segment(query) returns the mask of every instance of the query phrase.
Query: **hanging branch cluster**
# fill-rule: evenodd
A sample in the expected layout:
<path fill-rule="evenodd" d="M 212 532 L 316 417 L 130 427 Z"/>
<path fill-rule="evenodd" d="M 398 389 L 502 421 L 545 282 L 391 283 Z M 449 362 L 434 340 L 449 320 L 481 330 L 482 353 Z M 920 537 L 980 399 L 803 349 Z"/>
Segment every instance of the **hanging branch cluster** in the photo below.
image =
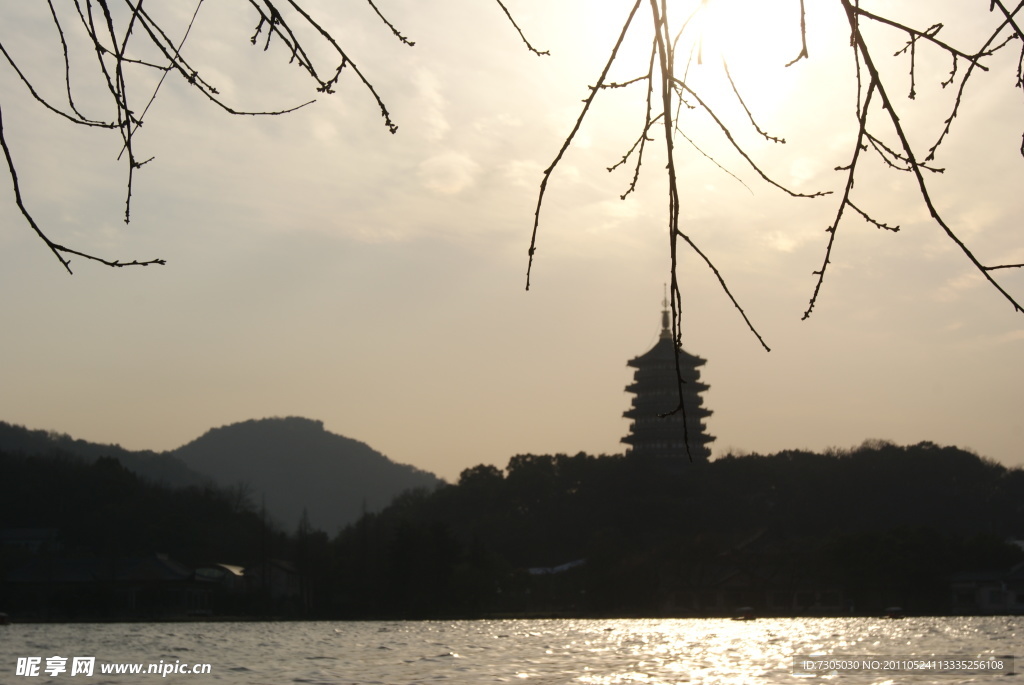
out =
<path fill-rule="evenodd" d="M 274 111 L 244 111 L 233 107 L 222 99 L 217 88 L 205 79 L 183 54 L 182 49 L 201 9 L 204 0 L 198 0 L 192 18 L 179 39 L 175 41 L 166 27 L 153 16 L 141 0 L 74 0 L 73 7 L 55 8 L 52 0 L 47 0 L 64 59 L 64 81 L 67 103 L 56 103 L 44 98 L 8 49 L 0 42 L 0 51 L 34 98 L 48 110 L 76 124 L 112 130 L 120 135 L 122 147 L 118 159 L 126 157 L 127 172 L 124 221 L 130 222 L 135 172 L 153 158 L 141 159 L 136 153 L 135 137 L 167 76 L 176 75 L 207 100 L 230 114 L 261 116 L 279 115 L 294 111 L 310 103 Z M 251 43 L 255 45 L 259 39 L 266 51 L 274 40 L 283 44 L 291 60 L 317 82 L 317 91 L 330 93 L 346 66 L 351 70 L 375 98 L 387 126 L 393 133 L 396 129 L 383 102 L 372 85 L 327 31 L 294 1 L 285 3 L 293 19 L 288 19 L 271 0 L 248 0 L 258 17 Z M 91 74 L 99 77 L 100 91 L 104 93 L 112 114 L 107 120 L 96 120 L 82 114 L 75 97 L 83 89 L 78 80 L 73 80 L 68 37 L 82 41 L 96 54 Z M 52 241 L 33 218 L 24 201 L 13 156 L 0 119 L 0 138 L 13 185 L 16 204 L 28 223 L 70 274 L 70 255 L 76 255 L 111 266 L 165 264 L 163 259 L 123 262 L 72 249 Z M 334 50 L 338 66 L 330 67 L 328 76 L 322 76 L 297 35 L 293 23 L 312 29 Z M 132 67 L 159 72 L 161 77 L 152 92 L 137 92 L 128 72 Z"/>
<path fill-rule="evenodd" d="M 872 151 L 891 169 L 912 174 L 931 217 L 999 293 L 1019 312 L 1024 308 L 993 278 L 992 271 L 1024 266 L 1020 264 L 983 265 L 936 210 L 925 175 L 944 171 L 931 165 L 959 112 L 969 80 L 976 70 L 988 71 L 982 61 L 1015 41 L 1021 44 L 1014 86 L 1024 89 L 1024 37 L 1017 16 L 1024 7 L 1023 0 L 1011 11 L 1001 0 L 985 0 L 997 21 L 983 44 L 973 53 L 953 47 L 939 37 L 943 25 L 938 23 L 921 30 L 861 8 L 857 0 L 837 0 L 848 17 L 857 78 L 857 135 L 849 164 L 836 168 L 846 175 L 834 222 L 826 229 L 829 235 L 823 265 L 813 273 L 817 278 L 804 319 L 809 316 L 817 301 L 831 257 L 837 231 L 847 208 L 877 228 L 897 233 L 900 229 L 877 219 L 855 203 L 852 194 L 862 152 Z M 794 197 L 809 198 L 827 195 L 833 191 L 799 192 L 786 187 L 767 174 L 737 140 L 734 124 L 730 124 L 700 95 L 690 75 L 703 60 L 701 35 L 693 28 L 715 0 L 702 0 L 677 30 L 670 28 L 667 0 L 635 0 L 608 59 L 567 138 L 541 179 L 530 244 L 526 286 L 529 290 L 542 209 L 549 180 L 574 139 L 600 91 L 640 84 L 647 85 L 645 117 L 635 142 L 609 171 L 625 166 L 633 158 L 633 174 L 622 200 L 635 191 L 648 143 L 657 127 L 662 128 L 668 187 L 668 226 L 673 330 L 679 340 L 677 264 L 677 241 L 682 240 L 709 266 L 759 342 L 768 349 L 713 263 L 680 228 L 675 141 L 678 137 L 736 179 L 736 175 L 699 147 L 680 125 L 681 110 L 695 110 L 712 122 L 740 158 L 765 182 Z M 859 26 L 866 20 L 905 34 L 907 44 L 894 55 L 909 57 L 910 87 L 907 98 L 916 99 L 918 48 L 921 44 L 944 53 L 952 60 L 951 70 L 942 87 L 956 84 L 955 102 L 938 138 L 922 158 L 911 147 L 897 109 L 875 61 L 873 52 Z M 653 35 L 647 73 L 622 82 L 608 82 L 608 75 L 626 37 L 637 23 L 637 14 L 646 4 Z M 785 140 L 761 129 L 729 72 L 727 61 L 722 60 L 724 79 L 747 120 L 738 125 L 748 127 L 766 141 L 783 144 Z M 800 48 L 795 58 L 784 66 L 791 67 L 809 57 L 804 1 L 799 0 Z M 880 112 L 895 136 L 896 144 L 888 144 L 875 129 L 874 119 Z"/>
<path fill-rule="evenodd" d="M 1023 87 L 1020 64 L 1024 61 L 1024 35 L 1014 17 L 1024 6 L 1023 1 L 1011 12 L 998 0 L 992 0 L 989 11 L 999 10 L 1001 17 L 977 52 L 970 53 L 954 48 L 938 38 L 943 24 L 935 24 L 922 31 L 862 9 L 856 0 L 840 0 L 850 26 L 850 44 L 853 50 L 857 76 L 857 115 L 858 131 L 850 163 L 836 169 L 847 173 L 844 191 L 834 221 L 826 230 L 829 235 L 822 266 L 813 273 L 818 277 L 803 319 L 808 318 L 817 302 L 831 257 L 838 229 L 846 208 L 852 209 L 864 219 L 878 228 L 896 232 L 900 229 L 879 221 L 856 205 L 851 198 L 861 152 L 873 151 L 889 168 L 913 175 L 918 191 L 932 219 L 992 286 L 1020 313 L 1024 308 L 992 275 L 994 270 L 1024 267 L 1024 264 L 984 265 L 936 209 L 925 175 L 944 171 L 930 165 L 959 112 L 970 77 L 978 70 L 988 71 L 981 61 L 1015 41 L 1022 42 L 1015 87 Z M 952 61 L 949 78 L 941 83 L 944 88 L 957 83 L 957 89 L 951 112 L 945 120 L 941 134 L 922 160 L 911 145 L 896 105 L 876 63 L 875 55 L 862 30 L 862 21 L 873 22 L 906 34 L 907 44 L 894 56 L 909 55 L 910 99 L 916 98 L 916 51 L 918 42 L 923 42 L 945 53 Z M 874 117 L 880 114 L 883 124 L 888 126 L 899 143 L 891 147 L 873 132 Z M 957 75 L 961 62 L 967 62 L 967 67 L 957 82 Z"/>
<path fill-rule="evenodd" d="M 940 40 L 941 23 L 919 30 L 860 8 L 858 0 L 836 0 L 847 13 L 857 77 L 857 136 L 849 164 L 836 170 L 845 171 L 845 182 L 828 238 L 823 265 L 813 274 L 818 277 L 804 318 L 808 317 L 817 302 L 840 223 L 847 207 L 877 228 L 893 232 L 900 230 L 877 219 L 854 203 L 853 188 L 862 152 L 875 152 L 889 168 L 912 174 L 933 220 L 1018 312 L 1022 306 L 993 278 L 992 271 L 1024 266 L 1020 264 L 983 265 L 936 210 L 924 176 L 941 171 L 929 165 L 957 115 L 969 78 L 978 69 L 985 70 L 982 60 L 1011 42 L 1024 38 L 1014 18 L 1024 5 L 1024 0 L 1011 12 L 998 0 L 984 0 L 999 17 L 987 41 L 975 52 L 961 51 Z M 748 129 L 768 142 L 783 144 L 785 139 L 767 133 L 758 123 L 733 80 L 724 57 L 722 66 L 725 82 L 743 115 L 737 123 L 728 123 L 702 95 L 693 75 L 703 62 L 700 16 L 717 0 L 701 0 L 678 28 L 671 28 L 668 0 L 635 0 L 597 81 L 593 84 L 574 125 L 551 164 L 545 169 L 540 183 L 529 250 L 526 286 L 529 290 L 543 205 L 549 181 L 592 108 L 598 93 L 604 90 L 646 84 L 646 107 L 636 140 L 609 172 L 633 161 L 632 177 L 622 199 L 635 191 L 647 146 L 656 139 L 652 136 L 660 127 L 667 180 L 667 230 L 670 261 L 670 298 L 673 336 L 677 350 L 681 350 L 680 293 L 677 271 L 680 240 L 704 261 L 763 348 L 769 349 L 728 287 L 718 268 L 681 227 L 676 140 L 680 139 L 735 178 L 725 165 L 696 145 L 680 124 L 683 111 L 713 124 L 741 161 L 766 183 L 796 198 L 811 198 L 829 195 L 831 191 L 798 192 L 774 180 L 738 141 L 738 128 Z M 957 82 L 956 101 L 939 138 L 922 160 L 911 147 L 892 99 L 874 60 L 874 55 L 859 27 L 861 21 L 871 21 L 906 34 L 907 45 L 894 56 L 910 56 L 910 99 L 915 98 L 918 48 L 927 46 L 945 52 L 952 60 L 952 69 L 944 87 Z M 644 13 L 654 30 L 647 72 L 622 82 L 609 82 L 608 75 L 628 34 L 640 23 L 636 18 L 645 5 Z M 809 58 L 804 0 L 799 0 L 799 49 L 795 58 L 784 66 L 791 67 Z M 899 142 L 888 145 L 873 124 L 880 109 Z M 1022 48 L 1014 85 L 1024 88 L 1024 52 Z M 674 412 L 684 412 L 682 388 Z M 677 353 L 677 376 L 681 386 L 683 380 Z M 957 83 L 958 68 L 963 62 L 967 65 Z M 742 15 L 734 15 L 733 21 L 742 21 Z"/>
<path fill-rule="evenodd" d="M 205 0 L 195 0 L 195 9 L 187 26 L 171 28 L 150 12 L 156 0 L 74 0 L 56 5 L 52 0 L 46 0 L 55 30 L 53 37 L 63 54 L 65 103 L 47 98 L 21 65 L 17 55 L 0 40 L 0 53 L 35 101 L 51 113 L 78 125 L 116 132 L 122 144 L 118 159 L 125 158 L 127 169 L 124 222 L 130 221 L 135 172 L 153 158 L 140 159 L 135 142 L 136 135 L 167 76 L 177 76 L 212 104 L 233 115 L 272 116 L 289 113 L 309 105 L 312 101 L 274 111 L 247 111 L 235 108 L 223 99 L 215 85 L 206 80 L 184 55 L 183 49 Z M 398 128 L 377 89 L 337 40 L 298 0 L 244 0 L 255 14 L 255 26 L 250 43 L 265 50 L 283 48 L 290 63 L 295 64 L 315 82 L 315 91 L 330 95 L 347 69 L 376 102 L 387 129 L 394 134 Z M 70 274 L 70 256 L 75 255 L 113 267 L 165 264 L 163 259 L 120 261 L 73 249 L 52 241 L 33 217 L 27 205 L 17 171 L 16 159 L 4 127 L 0 100 L 0 142 L 13 187 L 15 203 L 28 224 Z M 94 99 L 97 91 L 106 99 L 110 114 L 104 119 L 94 119 L 82 113 L 81 101 Z M 365 1 L 401 44 L 414 45 L 379 9 L 372 0 Z M 140 70 L 161 74 L 157 85 L 149 93 L 130 76 Z M 91 67 L 75 63 L 71 56 L 76 45 L 84 45 L 96 58 Z M 531 51 L 546 55 L 531 45 L 501 0 L 495 0 Z M 87 72 L 95 81 L 85 86 L 72 73 Z M 327 55 L 313 60 L 311 53 Z"/>
<path fill-rule="evenodd" d="M 627 164 L 633 157 L 633 173 L 628 188 L 620 197 L 624 199 L 634 191 L 638 182 L 647 144 L 654 141 L 651 133 L 660 126 L 662 132 L 668 184 L 668 230 L 670 263 L 670 297 L 673 335 L 677 348 L 682 348 L 679 310 L 681 299 L 677 273 L 679 241 L 685 243 L 706 263 L 751 331 L 766 350 L 770 349 L 730 290 L 724 278 L 712 261 L 681 228 L 676 141 L 677 136 L 688 143 L 700 154 L 735 178 L 719 161 L 699 147 L 679 124 L 682 108 L 698 110 L 718 128 L 728 143 L 752 170 L 766 182 L 793 197 L 810 198 L 826 195 L 831 191 L 805 193 L 792 190 L 774 179 L 764 171 L 738 141 L 729 125 L 699 93 L 689 77 L 691 69 L 702 62 L 702 45 L 696 25 L 700 13 L 707 11 L 707 3 L 701 3 L 676 31 L 670 27 L 667 0 L 636 0 L 597 82 L 593 85 L 574 126 L 551 165 L 544 171 L 534 217 L 526 285 L 529 290 L 543 203 L 549 179 L 571 144 L 600 91 L 646 83 L 644 118 L 637 139 L 620 160 L 607 170 L 612 171 Z M 608 75 L 640 10 L 646 3 L 653 35 L 647 73 L 623 82 L 608 82 Z M 761 137 L 770 142 L 783 144 L 786 140 L 768 133 L 761 128 L 732 80 L 727 64 L 723 59 L 723 67 L 730 89 L 746 116 L 748 125 Z"/>

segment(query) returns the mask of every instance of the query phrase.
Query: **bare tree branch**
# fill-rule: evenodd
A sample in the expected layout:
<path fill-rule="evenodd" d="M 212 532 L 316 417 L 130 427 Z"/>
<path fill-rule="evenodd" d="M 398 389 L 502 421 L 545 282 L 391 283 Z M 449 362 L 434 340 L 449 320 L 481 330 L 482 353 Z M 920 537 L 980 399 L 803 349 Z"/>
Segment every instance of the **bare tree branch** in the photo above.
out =
<path fill-rule="evenodd" d="M 527 38 L 505 5 L 501 0 L 495 0 L 504 12 L 509 20 L 520 36 L 522 40 L 529 50 L 539 56 L 549 56 L 550 52 L 546 50 L 545 51 L 541 51 L 534 47 Z"/>
<path fill-rule="evenodd" d="M 845 208 L 853 205 L 850 201 L 850 195 L 853 189 L 858 160 L 861 152 L 864 148 L 863 142 L 867 132 L 867 121 L 871 100 L 876 88 L 876 83 L 872 80 L 869 84 L 865 95 L 862 100 L 858 94 L 858 107 L 859 129 L 857 138 L 853 148 L 853 155 L 850 165 L 845 168 L 848 172 L 842 200 L 839 204 L 836 216 L 832 224 L 825 229 L 829 236 L 822 265 L 819 270 L 813 272 L 818 278 L 812 293 L 809 304 L 802 317 L 805 321 L 809 317 L 817 301 L 827 268 L 831 261 L 831 256 L 839 224 L 842 218 Z"/>
<path fill-rule="evenodd" d="M 1020 264 L 983 265 L 935 209 L 923 172 L 941 173 L 943 169 L 930 165 L 962 107 L 967 84 L 977 69 L 988 71 L 987 58 L 1016 39 L 1024 41 L 1017 15 L 1024 6 L 1023 0 L 1011 11 L 1002 0 L 988 1 L 994 29 L 976 52 L 958 48 L 940 38 L 944 24 L 937 22 L 922 30 L 859 6 L 858 0 L 838 0 L 848 19 L 855 72 L 857 135 L 849 166 L 838 168 L 846 172 L 845 185 L 831 226 L 822 265 L 804 319 L 814 310 L 832 254 L 837 231 L 848 207 L 878 229 L 898 231 L 855 204 L 852 195 L 862 151 L 873 150 L 889 169 L 914 174 L 919 193 L 934 220 L 991 284 L 1021 312 L 1020 304 L 995 281 L 991 273 Z M 183 35 L 173 41 L 143 0 L 72 0 L 66 6 L 46 0 L 63 60 L 63 86 L 68 104 L 50 102 L 32 82 L 8 48 L 0 42 L 0 51 L 33 98 L 49 111 L 75 124 L 119 132 L 127 165 L 125 221 L 130 219 L 135 172 L 151 160 L 138 155 L 134 138 L 168 75 L 173 73 L 214 105 L 233 115 L 274 116 L 294 111 L 311 103 L 270 111 L 242 111 L 225 101 L 218 90 L 183 56 L 183 48 L 204 0 L 199 0 Z M 668 192 L 667 216 L 671 273 L 672 330 L 676 345 L 680 345 L 680 292 L 677 274 L 679 239 L 704 260 L 763 347 L 767 347 L 728 288 L 719 270 L 680 227 L 679 159 L 674 140 L 678 136 L 733 178 L 738 178 L 685 133 L 688 113 L 708 114 L 726 140 L 763 181 L 797 198 L 821 197 L 833 191 L 797 192 L 774 180 L 739 142 L 746 128 L 771 142 L 786 142 L 761 128 L 730 72 L 726 55 L 721 56 L 725 81 L 746 117 L 738 124 L 699 95 L 708 91 L 695 80 L 705 56 L 700 16 L 709 9 L 710 0 L 699 2 L 676 30 L 670 27 L 667 0 L 649 0 L 652 46 L 646 74 L 615 83 L 607 77 L 643 3 L 635 1 L 596 83 L 592 86 L 575 123 L 540 182 L 529 249 L 526 286 L 529 290 L 542 209 L 550 178 L 568 150 L 600 91 L 646 82 L 644 121 L 634 142 L 609 172 L 632 161 L 633 173 L 622 199 L 635 192 L 650 143 L 663 134 Z M 376 87 L 319 18 L 307 11 L 300 0 L 247 0 L 258 20 L 250 41 L 266 50 L 273 44 L 313 79 L 319 92 L 331 94 L 347 68 L 376 103 L 387 129 L 394 134 L 398 128 Z M 875 61 L 859 22 L 869 22 L 904 34 L 907 42 L 894 54 L 909 56 L 910 99 L 918 94 L 919 63 L 937 51 L 953 61 L 943 86 L 957 85 L 952 108 L 934 145 L 922 159 L 914 153 Z M 72 79 L 71 40 L 83 37 L 94 53 L 95 76 L 114 110 L 109 121 L 95 120 L 79 109 L 79 79 Z M 18 207 L 31 227 L 68 270 L 68 256 L 74 255 L 113 266 L 138 265 L 163 262 L 106 260 L 56 244 L 45 235 L 26 208 L 7 137 L 2 140 Z M 162 72 L 140 113 L 134 107 L 136 82 L 128 77 L 137 68 Z M 809 58 L 807 13 L 804 0 L 799 0 L 800 51 L 787 67 Z M 879 106 L 900 143 L 885 142 L 874 129 Z M 414 45 L 381 11 L 374 0 L 366 2 L 401 44 Z M 530 52 L 546 55 L 531 44 L 503 0 L 495 0 Z M 1024 86 L 1024 49 L 1016 65 L 1016 86 Z"/>
<path fill-rule="evenodd" d="M 918 162 L 908 140 L 901 122 L 883 84 L 879 73 L 864 39 L 857 26 L 855 9 L 849 0 L 841 0 L 848 16 L 857 52 L 869 74 L 871 88 L 877 91 L 881 100 L 883 111 L 887 112 L 888 117 L 901 144 L 906 159 L 918 185 L 919 192 L 932 218 L 943 230 L 949 239 L 953 241 L 996 290 L 1002 294 L 1013 306 L 1015 311 L 1024 313 L 1024 308 L 992 277 L 987 269 L 945 221 L 935 207 L 922 172 L 923 167 Z M 868 107 L 865 103 L 861 131 L 866 125 Z M 804 317 L 810 313 L 810 307 Z M 854 164 L 851 168 L 852 175 Z"/>
<path fill-rule="evenodd" d="M 683 91 L 690 94 L 711 117 L 719 127 L 727 139 L 734 148 L 747 162 L 752 169 L 768 183 L 782 190 L 793 197 L 806 198 L 811 198 L 829 195 L 833 191 L 818 191 L 811 193 L 801 193 L 790 189 L 777 182 L 765 173 L 753 160 L 749 155 L 736 141 L 729 128 L 701 98 L 698 94 L 683 81 L 676 81 L 675 85 Z"/>
<path fill-rule="evenodd" d="M 44 233 L 28 210 L 24 202 L 14 161 L 4 133 L 2 107 L 0 107 L 0 147 L 3 151 L 12 183 L 15 202 L 21 213 L 36 234 L 47 246 L 70 275 L 72 272 L 69 259 L 64 254 L 72 254 L 113 267 L 136 266 L 145 266 L 153 264 L 162 265 L 166 263 L 163 259 L 156 259 L 140 261 L 122 262 L 118 260 L 109 260 L 60 245 L 54 242 Z"/>
<path fill-rule="evenodd" d="M 678 236 L 684 240 L 697 255 L 701 257 L 717 278 L 722 288 L 742 317 L 750 330 L 757 338 L 765 351 L 770 352 L 770 348 L 756 329 L 742 307 L 733 295 L 728 287 L 726 282 L 717 268 L 707 256 L 699 248 L 692 240 L 689 236 L 679 231 Z"/>
<path fill-rule="evenodd" d="M 951 113 L 945 121 L 943 129 L 937 140 L 930 149 L 923 161 L 928 162 L 934 159 L 937 150 L 951 129 L 952 123 L 959 111 L 966 86 L 975 67 L 984 68 L 975 61 L 971 61 L 963 77 L 960 82 Z M 982 55 L 993 54 L 989 47 L 995 42 L 998 36 L 1006 26 L 1010 25 L 1010 17 L 1024 8 L 1024 0 L 1022 0 L 1015 9 L 1013 13 L 1006 13 L 1005 8 L 1002 9 L 1008 16 L 990 35 L 977 54 Z M 1019 30 L 1015 34 L 1020 37 Z"/>
<path fill-rule="evenodd" d="M 666 0 L 654 0 L 650 0 L 654 33 L 661 78 L 659 93 L 661 101 L 659 111 L 664 128 L 668 190 L 668 222 L 670 265 L 670 303 L 672 319 L 672 334 L 677 387 L 679 387 L 677 407 L 663 416 L 680 413 L 682 417 L 684 442 L 689 462 L 693 461 L 690 439 L 682 386 L 684 382 L 679 351 L 682 347 L 681 338 L 681 293 L 678 280 L 678 247 L 680 206 L 674 150 L 674 127 L 672 98 L 674 79 L 674 51 L 668 39 L 668 24 Z"/>
<path fill-rule="evenodd" d="M 799 0 L 800 8 L 800 23 L 801 49 L 795 58 L 789 62 L 785 64 L 786 68 L 792 66 L 802 59 L 809 58 L 807 43 L 806 12 L 804 0 Z"/>
<path fill-rule="evenodd" d="M 979 60 L 983 53 L 973 55 L 965 53 L 939 40 L 935 37 L 942 28 L 942 24 L 936 24 L 923 31 L 917 30 L 895 21 L 867 11 L 857 6 L 852 6 L 853 11 L 859 16 L 897 29 L 908 34 L 911 38 L 907 45 L 913 45 L 916 40 L 920 38 L 927 40 L 952 55 L 965 59 L 985 71 L 989 70 L 984 65 L 980 64 Z M 901 54 L 902 50 L 895 54 Z"/>
<path fill-rule="evenodd" d="M 415 42 L 411 41 L 401 33 L 397 29 L 382 13 L 377 6 L 372 0 L 367 0 L 368 3 L 374 11 L 383 22 L 402 43 L 411 47 L 415 45 Z"/>
<path fill-rule="evenodd" d="M 746 114 L 752 127 L 763 137 L 767 140 L 774 143 L 785 144 L 785 140 L 781 138 L 770 135 L 761 129 L 736 86 L 729 71 L 726 59 L 723 57 L 722 62 L 724 71 L 732 91 Z"/>
<path fill-rule="evenodd" d="M 118 127 L 116 123 L 96 121 L 79 116 L 76 110 L 73 115 L 65 112 L 50 103 L 40 95 L 32 84 L 18 66 L 2 43 L 0 43 L 0 51 L 29 91 L 33 98 L 51 112 L 77 124 L 101 128 L 114 129 Z"/>
<path fill-rule="evenodd" d="M 619 50 L 642 0 L 636 0 L 623 26 L 606 64 L 594 86 L 590 88 L 590 93 L 575 124 L 563 143 L 552 163 L 544 170 L 542 180 L 540 184 L 537 203 L 535 208 L 533 229 L 528 254 L 529 259 L 526 277 L 526 291 L 530 289 L 533 260 L 537 247 L 537 239 L 541 210 L 548 182 L 552 173 L 570 146 L 603 83 L 606 81 L 608 73 L 617 56 Z"/>

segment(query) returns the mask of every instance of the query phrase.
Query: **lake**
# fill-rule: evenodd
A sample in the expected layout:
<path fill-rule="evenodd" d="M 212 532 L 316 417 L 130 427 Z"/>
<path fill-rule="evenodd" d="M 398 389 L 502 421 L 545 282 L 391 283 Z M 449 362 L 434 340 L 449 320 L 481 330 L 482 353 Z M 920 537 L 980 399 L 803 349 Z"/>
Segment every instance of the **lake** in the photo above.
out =
<path fill-rule="evenodd" d="M 796 683 L 819 679 L 840 683 L 1006 683 L 1010 659 L 1024 647 L 1023 617 L 932 617 L 895 620 L 860 618 L 767 619 L 749 621 L 673 619 L 415 621 L 72 624 L 33 624 L 0 626 L 0 682 L 124 684 L 153 683 L 224 683 L 280 685 L 287 683 L 408 685 L 423 683 L 465 684 L 494 683 L 666 684 L 687 683 Z M 101 673 L 102 669 L 127 668 L 140 665 L 143 673 Z M 939 659 L 962 672 L 937 674 Z M 794 655 L 802 655 L 809 670 L 794 671 Z M 92 677 L 71 670 L 89 668 L 91 656 Z M 983 670 L 968 674 L 964 669 L 977 668 L 981 657 Z M 841 668 L 835 672 L 814 670 L 820 666 Z M 157 672 L 144 672 L 153 663 Z"/>

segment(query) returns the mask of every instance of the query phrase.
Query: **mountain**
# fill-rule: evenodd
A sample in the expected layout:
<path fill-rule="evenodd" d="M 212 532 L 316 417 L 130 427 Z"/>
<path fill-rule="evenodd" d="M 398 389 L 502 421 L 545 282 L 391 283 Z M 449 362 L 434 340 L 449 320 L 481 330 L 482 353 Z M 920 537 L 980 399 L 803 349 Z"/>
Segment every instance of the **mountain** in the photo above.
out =
<path fill-rule="evenodd" d="M 213 429 L 186 445 L 167 452 L 133 451 L 114 445 L 92 443 L 51 431 L 35 430 L 0 422 L 0 451 L 12 454 L 77 457 L 91 464 L 101 457 L 115 457 L 123 466 L 148 481 L 178 488 L 213 483 L 247 493 L 253 506 L 264 506 L 274 522 L 293 532 L 305 511 L 312 526 L 332 534 L 339 528 L 356 520 L 363 511 L 378 511 L 399 494 L 414 487 L 431 489 L 443 482 L 432 473 L 394 462 L 364 443 L 326 431 L 321 421 L 293 417 L 253 420 Z"/>
<path fill-rule="evenodd" d="M 74 438 L 66 434 L 43 430 L 32 430 L 21 426 L 0 422 L 0 450 L 12 454 L 53 456 L 66 455 L 77 457 L 88 463 L 94 462 L 101 457 L 114 457 L 126 468 L 148 481 L 175 487 L 199 486 L 209 482 L 209 478 L 188 468 L 183 462 L 167 453 L 158 453 L 151 451 L 131 451 L 116 445 L 93 443 Z"/>
<path fill-rule="evenodd" d="M 274 520 L 293 531 L 305 510 L 312 526 L 333 534 L 339 528 L 356 520 L 364 510 L 375 511 L 384 507 L 398 494 L 413 488 L 433 488 L 443 482 L 434 475 L 411 466 L 395 463 L 364 443 L 326 431 L 321 421 L 295 417 L 252 420 L 213 429 L 194 441 L 168 453 L 192 469 L 207 475 L 220 485 L 231 487 L 239 486 L 248 491 L 257 507 L 263 503 Z"/>

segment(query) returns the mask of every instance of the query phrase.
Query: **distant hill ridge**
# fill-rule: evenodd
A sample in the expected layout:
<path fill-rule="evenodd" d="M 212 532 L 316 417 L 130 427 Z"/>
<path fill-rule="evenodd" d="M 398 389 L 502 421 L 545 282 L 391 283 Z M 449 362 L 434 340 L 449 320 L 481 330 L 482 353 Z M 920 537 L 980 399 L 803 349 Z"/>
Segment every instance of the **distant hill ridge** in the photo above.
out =
<path fill-rule="evenodd" d="M 288 530 L 294 530 L 305 510 L 312 525 L 331 533 L 356 519 L 364 511 L 378 511 L 403 491 L 415 488 L 432 488 L 442 482 L 436 475 L 408 465 L 398 464 L 366 444 L 325 430 L 322 421 L 296 417 L 251 420 L 212 429 L 184 446 L 163 453 L 127 450 L 119 446 L 91 443 L 52 431 L 32 430 L 0 422 L 0 451 L 46 455 L 66 453 L 92 462 L 102 456 L 116 457 L 124 466 L 150 481 L 181 487 L 212 482 L 225 487 L 241 487 L 257 506 L 265 505 L 270 517 Z"/>
<path fill-rule="evenodd" d="M 50 456 L 61 455 L 71 455 L 91 463 L 102 457 L 115 457 L 126 468 L 151 482 L 166 484 L 173 487 L 185 487 L 209 483 L 209 477 L 191 470 L 180 460 L 168 453 L 159 453 L 149 450 L 136 451 L 128 450 L 116 444 L 100 444 L 74 438 L 70 435 L 48 430 L 35 430 L 0 421 L 0 450 L 14 454 Z"/>
<path fill-rule="evenodd" d="M 411 466 L 396 463 L 362 442 L 326 431 L 321 421 L 297 417 L 252 420 L 213 429 L 194 441 L 170 452 L 190 468 L 210 476 L 217 483 L 230 486 L 242 483 L 258 501 L 265 494 L 265 505 L 275 519 L 294 527 L 305 509 L 313 526 L 333 533 L 338 528 L 357 519 L 363 510 L 376 511 L 387 505 L 396 495 L 413 488 L 432 488 L 443 482 L 433 474 Z"/>

